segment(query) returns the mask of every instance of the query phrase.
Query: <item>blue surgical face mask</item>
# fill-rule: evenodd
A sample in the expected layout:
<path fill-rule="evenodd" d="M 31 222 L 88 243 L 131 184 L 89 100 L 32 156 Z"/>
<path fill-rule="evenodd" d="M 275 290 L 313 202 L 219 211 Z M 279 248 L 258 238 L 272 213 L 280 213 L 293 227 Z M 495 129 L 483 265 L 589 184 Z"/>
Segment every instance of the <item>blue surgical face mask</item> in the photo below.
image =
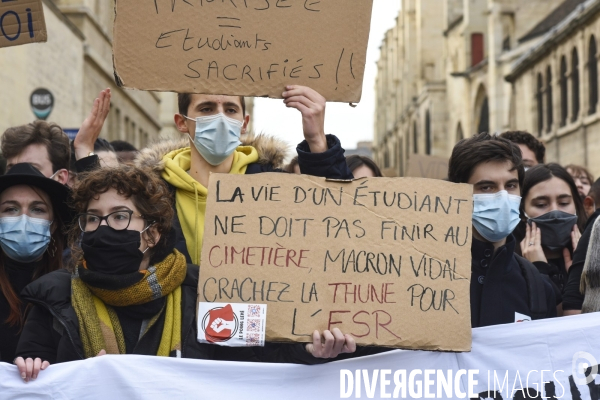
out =
<path fill-rule="evenodd" d="M 516 195 L 510 195 L 507 191 L 503 190 L 493 194 L 474 194 L 473 225 L 477 231 L 484 238 L 490 242 L 497 242 L 505 238 L 511 234 L 518 224 L 520 220 L 519 209 L 521 201 L 521 197 Z"/>
<path fill-rule="evenodd" d="M 220 114 L 196 118 L 196 128 L 194 140 L 192 140 L 197 150 L 208 163 L 214 166 L 219 165 L 229 157 L 241 143 L 240 141 L 241 129 L 243 125 L 242 122 L 228 117 L 221 113 Z M 186 119 L 194 120 L 186 116 L 185 116 Z"/>
<path fill-rule="evenodd" d="M 5 254 L 10 258 L 16 261 L 26 263 L 32 262 L 40 258 L 48 246 L 51 238 L 50 227 L 51 221 L 43 219 L 32 218 L 24 214 L 17 217 L 8 217 L 0 218 L 0 245 Z"/>

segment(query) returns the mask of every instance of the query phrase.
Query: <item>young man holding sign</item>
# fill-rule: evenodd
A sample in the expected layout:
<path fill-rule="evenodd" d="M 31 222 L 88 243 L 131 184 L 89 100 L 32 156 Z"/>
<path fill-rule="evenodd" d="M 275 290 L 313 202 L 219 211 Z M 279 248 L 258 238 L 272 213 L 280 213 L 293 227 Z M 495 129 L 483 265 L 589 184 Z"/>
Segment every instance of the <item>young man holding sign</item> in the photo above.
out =
<path fill-rule="evenodd" d="M 524 168 L 520 151 L 517 145 L 505 139 L 484 133 L 461 141 L 454 147 L 449 164 L 449 181 L 457 183 L 468 183 L 473 185 L 474 200 L 471 282 L 471 317 L 472 327 L 477 327 L 555 317 L 557 314 L 555 293 L 548 277 L 539 273 L 534 265 L 514 253 L 517 242 L 511 233 L 519 222 L 520 191 L 524 177 Z"/>
<path fill-rule="evenodd" d="M 278 171 L 277 166 L 283 162 L 286 144 L 276 139 L 260 135 L 246 145 L 241 142 L 240 136 L 246 133 L 250 117 L 245 114 L 245 104 L 242 96 L 187 94 L 178 94 L 179 112 L 174 118 L 178 130 L 187 137 L 182 141 L 158 143 L 151 148 L 142 150 L 136 161 L 136 165 L 154 170 L 172 187 L 175 195 L 175 226 L 179 228 L 176 248 L 182 252 L 191 263 L 200 264 L 206 207 L 208 179 L 211 173 L 249 174 Z M 352 175 L 346 164 L 343 148 L 336 136 L 324 134 L 325 98 L 311 88 L 300 86 L 287 86 L 282 94 L 287 107 L 295 108 L 301 112 L 305 139 L 297 148 L 301 173 L 330 178 L 351 179 Z M 323 341 L 318 330 L 313 333 L 313 343 L 306 345 L 306 353 L 302 346 L 288 345 L 281 353 L 283 357 L 272 356 L 280 349 L 265 348 L 257 358 L 261 359 L 304 362 L 309 363 L 315 362 L 307 354 L 319 358 L 332 358 L 341 353 L 354 353 L 356 346 L 352 336 L 343 334 L 338 328 L 323 332 Z M 91 114 L 83 124 L 74 142 L 79 169 L 97 168 L 97 157 L 93 153 L 93 144 L 98 136 L 110 107 L 110 90 L 104 90 L 96 100 Z"/>

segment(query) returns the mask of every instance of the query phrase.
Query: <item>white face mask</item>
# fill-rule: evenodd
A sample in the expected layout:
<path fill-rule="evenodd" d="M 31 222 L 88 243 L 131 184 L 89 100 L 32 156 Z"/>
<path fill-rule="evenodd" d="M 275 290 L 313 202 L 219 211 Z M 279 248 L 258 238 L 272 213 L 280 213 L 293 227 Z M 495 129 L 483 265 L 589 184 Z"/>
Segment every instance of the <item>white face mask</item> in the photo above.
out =
<path fill-rule="evenodd" d="M 195 136 L 192 140 L 197 150 L 208 163 L 214 166 L 219 165 L 229 157 L 241 143 L 239 139 L 241 134 L 242 122 L 228 117 L 221 113 L 220 114 L 196 118 L 196 127 Z M 185 116 L 184 117 L 190 120 L 195 120 Z"/>
<path fill-rule="evenodd" d="M 480 233 L 482 237 L 492 243 L 500 241 L 510 235 L 516 227 L 520 220 L 519 213 L 519 209 L 521 201 L 521 197 L 516 195 L 510 195 L 507 191 L 503 190 L 493 194 L 474 194 L 473 224 L 476 230 Z"/>

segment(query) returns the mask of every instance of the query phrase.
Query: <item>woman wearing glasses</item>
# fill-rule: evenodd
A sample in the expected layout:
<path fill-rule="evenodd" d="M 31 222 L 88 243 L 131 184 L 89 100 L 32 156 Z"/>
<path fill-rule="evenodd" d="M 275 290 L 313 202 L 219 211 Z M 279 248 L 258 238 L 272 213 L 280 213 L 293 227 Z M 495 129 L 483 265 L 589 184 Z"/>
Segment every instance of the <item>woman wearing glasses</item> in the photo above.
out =
<path fill-rule="evenodd" d="M 80 213 L 71 233 L 72 243 L 80 242 L 80 247 L 73 246 L 73 259 L 77 261 L 74 271 L 57 271 L 41 278 L 25 288 L 23 297 L 35 304 L 25 325 L 16 353 L 19 357 L 15 361 L 23 378 L 27 380 L 34 377 L 49 364 L 82 359 L 104 354 L 137 354 L 212 359 L 215 346 L 199 344 L 196 339 L 195 314 L 197 291 L 198 267 L 187 265 L 185 257 L 174 248 L 175 238 L 171 223 L 173 217 L 172 198 L 164 182 L 154 175 L 132 167 L 96 170 L 85 176 L 74 189 L 72 197 L 75 208 Z"/>
<path fill-rule="evenodd" d="M 68 189 L 58 182 L 47 178 L 29 163 L 21 163 L 13 166 L 6 175 L 0 177 L 0 362 L 13 362 L 15 355 L 15 350 L 24 324 L 27 307 L 20 294 L 23 288 L 37 278 L 62 267 L 62 255 L 64 239 L 63 222 L 70 222 L 72 216 L 66 202 L 68 195 Z"/>

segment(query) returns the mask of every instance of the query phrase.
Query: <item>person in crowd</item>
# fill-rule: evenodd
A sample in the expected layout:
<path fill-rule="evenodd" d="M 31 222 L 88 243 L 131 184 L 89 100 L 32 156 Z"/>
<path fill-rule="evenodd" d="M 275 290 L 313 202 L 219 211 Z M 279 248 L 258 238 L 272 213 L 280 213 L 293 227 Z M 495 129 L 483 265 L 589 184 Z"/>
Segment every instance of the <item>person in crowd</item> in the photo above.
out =
<path fill-rule="evenodd" d="M 111 144 L 106 140 L 102 138 L 97 138 L 94 144 L 94 154 L 96 154 L 99 160 L 101 167 L 117 167 L 119 164 L 119 160 L 117 154 Z"/>
<path fill-rule="evenodd" d="M 520 211 L 523 225 L 524 237 L 520 244 L 522 256 L 534 264 L 542 274 L 548 275 L 556 287 L 561 298 L 567 279 L 568 272 L 572 264 L 572 253 L 576 249 L 587 219 L 583 206 L 573 179 L 565 169 L 557 164 L 552 163 L 545 165 L 539 165 L 532 168 L 526 173 L 522 190 L 522 198 Z"/>
<path fill-rule="evenodd" d="M 600 223 L 596 220 L 590 228 L 591 234 L 588 242 L 592 244 L 592 248 L 588 249 L 583 269 L 580 280 L 580 293 L 583 298 L 580 313 L 600 312 L 600 246 L 598 246 L 600 239 Z"/>
<path fill-rule="evenodd" d="M 118 159 L 120 163 L 133 164 L 136 157 L 139 152 L 132 144 L 126 141 L 120 140 L 115 140 L 110 143 L 117 155 Z"/>
<path fill-rule="evenodd" d="M 528 132 L 520 131 L 506 131 L 499 136 L 516 144 L 517 144 L 522 154 L 523 164 L 526 171 L 534 166 L 544 163 L 545 153 L 545 148 L 544 144 Z"/>
<path fill-rule="evenodd" d="M 64 226 L 70 223 L 72 214 L 67 204 L 69 193 L 68 187 L 54 180 L 46 177 L 29 163 L 14 164 L 7 174 L 0 177 L 0 361 L 12 363 L 15 357 L 15 350 L 24 324 L 27 304 L 20 294 L 23 288 L 33 281 L 51 272 L 62 268 L 62 253 L 65 241 Z"/>
<path fill-rule="evenodd" d="M 320 337 L 310 344 L 312 355 L 300 345 L 277 345 L 273 348 L 255 353 L 252 348 L 232 349 L 197 342 L 196 305 L 199 268 L 186 262 L 185 256 L 174 248 L 176 234 L 172 224 L 174 212 L 170 190 L 162 179 L 152 172 L 126 165 L 119 168 L 97 169 L 84 175 L 74 188 L 72 201 L 78 214 L 77 223 L 71 230 L 71 244 L 80 242 L 80 246 L 71 246 L 77 263 L 73 273 L 63 270 L 45 275 L 25 288 L 23 297 L 34 304 L 23 330 L 16 352 L 16 364 L 24 380 L 33 379 L 50 364 L 83 359 L 105 354 L 136 354 L 205 359 L 228 359 L 234 353 L 236 360 L 286 362 L 301 362 L 320 357 L 333 357 L 341 353 L 352 353 L 357 349 L 351 335 L 343 335 L 341 343 L 337 338 L 339 331 L 323 333 L 332 337 L 322 344 Z M 297 355 L 298 346 L 305 354 Z"/>
<path fill-rule="evenodd" d="M 589 263 L 591 269 L 595 264 L 595 262 L 589 262 L 587 257 L 588 253 L 592 254 L 597 250 L 595 245 L 590 250 L 590 244 L 598 243 L 592 240 L 592 233 L 594 225 L 600 214 L 600 210 L 596 210 L 597 199 L 600 195 L 600 178 L 594 182 L 584 201 L 588 214 L 593 208 L 595 210 L 588 218 L 585 229 L 573 254 L 572 264 L 569 270 L 568 277 L 563 296 L 563 311 L 564 315 L 572 315 L 581 313 L 583 308 L 584 296 L 582 292 L 582 277 L 584 266 Z M 591 298 L 588 290 L 588 302 Z"/>
<path fill-rule="evenodd" d="M 69 164 L 70 156 L 69 139 L 59 125 L 39 120 L 32 123 L 7 129 L 2 137 L 1 148 L 2 155 L 7 159 L 7 170 L 19 163 L 30 163 L 45 176 L 66 185 L 69 179 Z"/>
<path fill-rule="evenodd" d="M 579 194 L 582 200 L 588 195 L 591 188 L 591 184 L 594 180 L 593 176 L 585 167 L 572 164 L 568 164 L 565 168 L 569 173 L 572 177 L 575 182 Z"/>
<path fill-rule="evenodd" d="M 380 170 L 376 163 L 371 159 L 367 157 L 358 155 L 353 155 L 346 158 L 347 164 L 355 179 L 361 178 L 378 177 L 382 177 L 383 175 Z"/>
<path fill-rule="evenodd" d="M 473 213 L 471 287 L 471 318 L 472 328 L 527 320 L 553 317 L 557 315 L 555 291 L 549 278 L 541 274 L 530 262 L 515 254 L 516 241 L 512 233 L 519 221 L 520 191 L 524 177 L 524 170 L 521 154 L 516 144 L 506 139 L 483 133 L 461 141 L 454 147 L 449 163 L 449 181 L 456 183 L 468 183 L 473 185 Z"/>
<path fill-rule="evenodd" d="M 296 174 L 301 174 L 300 167 L 298 161 L 298 156 L 295 156 L 285 168 L 285 171 L 289 173 Z"/>
<path fill-rule="evenodd" d="M 591 186 L 590 190 L 587 196 L 583 199 L 584 207 L 585 211 L 588 218 L 588 222 L 586 224 L 586 228 L 593 223 L 600 212 L 600 179 L 597 179 Z"/>
<path fill-rule="evenodd" d="M 174 118 L 179 131 L 187 136 L 183 141 L 161 142 L 142 151 L 136 160 L 136 165 L 152 169 L 172 187 L 175 193 L 176 225 L 179 231 L 177 248 L 193 263 L 199 263 L 204 231 L 204 218 L 206 206 L 208 180 L 211 173 L 252 174 L 277 170 L 285 158 L 286 143 L 272 137 L 249 135 L 249 143 L 240 143 L 240 135 L 245 134 L 250 118 L 245 112 L 245 102 L 243 96 L 227 96 L 192 94 L 178 94 L 178 112 Z M 301 86 L 288 86 L 282 96 L 287 107 L 296 108 L 301 112 L 305 139 L 297 148 L 300 169 L 306 174 L 331 178 L 351 179 L 352 175 L 346 164 L 343 147 L 335 136 L 324 134 L 325 99 L 313 89 Z M 98 136 L 103 123 L 95 122 L 108 114 L 104 111 L 110 108 L 110 93 L 103 91 L 95 103 L 90 116 L 83 125 L 74 142 L 80 170 L 92 169 L 97 161 L 91 152 L 91 144 Z"/>

